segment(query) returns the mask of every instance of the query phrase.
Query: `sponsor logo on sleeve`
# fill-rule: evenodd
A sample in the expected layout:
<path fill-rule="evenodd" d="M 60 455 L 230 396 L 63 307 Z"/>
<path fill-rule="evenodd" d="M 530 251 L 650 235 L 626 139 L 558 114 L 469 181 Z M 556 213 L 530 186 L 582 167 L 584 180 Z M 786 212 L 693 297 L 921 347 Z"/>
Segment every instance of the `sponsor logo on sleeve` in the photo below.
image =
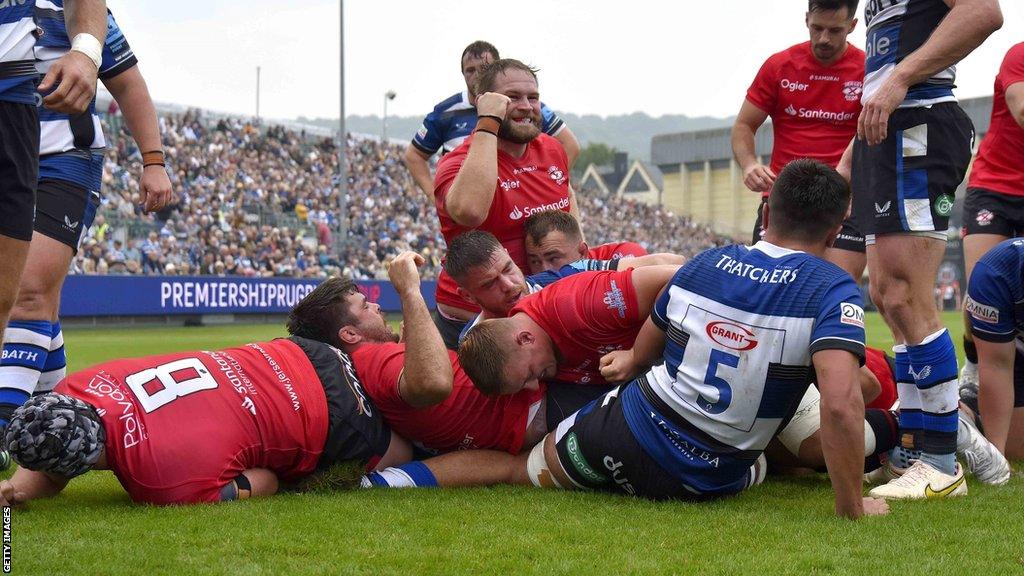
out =
<path fill-rule="evenodd" d="M 864 311 L 858 304 L 844 302 L 840 304 L 841 319 L 841 323 L 856 326 L 860 328 L 864 328 Z"/>
<path fill-rule="evenodd" d="M 995 307 L 982 304 L 975 301 L 968 295 L 964 304 L 966 310 L 971 317 L 979 321 L 994 324 L 999 322 L 999 310 Z"/>

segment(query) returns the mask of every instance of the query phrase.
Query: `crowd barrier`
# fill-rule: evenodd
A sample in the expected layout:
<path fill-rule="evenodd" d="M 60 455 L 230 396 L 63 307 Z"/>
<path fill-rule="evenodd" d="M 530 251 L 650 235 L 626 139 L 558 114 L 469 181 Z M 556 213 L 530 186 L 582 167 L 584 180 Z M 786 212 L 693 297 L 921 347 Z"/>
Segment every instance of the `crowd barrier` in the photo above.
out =
<path fill-rule="evenodd" d="M 196 276 L 103 276 L 71 275 L 66 278 L 62 294 L 60 315 L 64 317 L 222 314 L 271 314 L 286 313 L 299 301 L 319 284 L 322 280 L 275 278 L 259 278 Z M 385 312 L 399 312 L 402 307 L 397 293 L 388 281 L 358 281 L 357 286 L 369 301 L 379 304 Z M 436 282 L 423 281 L 421 290 L 429 307 L 434 308 Z"/>

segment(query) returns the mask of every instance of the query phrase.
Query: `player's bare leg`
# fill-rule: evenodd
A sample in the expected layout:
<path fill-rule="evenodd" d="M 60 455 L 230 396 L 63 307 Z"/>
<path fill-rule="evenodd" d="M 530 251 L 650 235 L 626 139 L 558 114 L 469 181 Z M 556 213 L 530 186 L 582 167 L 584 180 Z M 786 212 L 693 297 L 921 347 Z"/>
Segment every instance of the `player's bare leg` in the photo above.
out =
<path fill-rule="evenodd" d="M 832 247 L 827 250 L 825 256 L 827 260 L 837 265 L 851 275 L 855 281 L 859 282 L 863 275 L 867 262 L 866 254 L 851 250 L 846 250 Z"/>
<path fill-rule="evenodd" d="M 0 338 L 1 340 L 16 298 L 21 276 L 25 265 L 29 249 L 30 242 L 15 239 L 4 235 L 0 235 L 0 282 Z"/>
<path fill-rule="evenodd" d="M 921 451 L 919 461 L 911 466 L 906 476 L 874 489 L 871 495 L 887 497 L 922 497 L 927 491 L 911 496 L 911 485 L 926 484 L 940 496 L 966 493 L 962 473 L 955 461 L 958 395 L 956 359 L 952 341 L 942 324 L 933 300 L 935 277 L 945 249 L 944 240 L 906 233 L 877 235 L 874 245 L 867 247 L 874 293 L 878 293 L 887 322 L 899 331 L 907 352 L 897 352 L 897 363 L 903 361 L 914 382 L 914 387 L 901 381 L 901 374 L 896 374 L 901 405 L 900 419 L 902 448 Z"/>

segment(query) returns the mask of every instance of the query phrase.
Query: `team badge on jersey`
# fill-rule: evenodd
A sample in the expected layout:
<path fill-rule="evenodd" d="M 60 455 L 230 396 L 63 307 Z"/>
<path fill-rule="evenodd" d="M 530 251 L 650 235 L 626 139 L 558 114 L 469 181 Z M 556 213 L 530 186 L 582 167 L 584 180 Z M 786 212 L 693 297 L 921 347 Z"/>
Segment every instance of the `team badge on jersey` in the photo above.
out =
<path fill-rule="evenodd" d="M 851 102 L 859 100 L 862 94 L 863 89 L 863 85 L 861 81 L 846 81 L 843 86 L 843 93 L 846 100 Z"/>
<path fill-rule="evenodd" d="M 608 307 L 608 309 L 617 311 L 620 318 L 625 318 L 627 307 L 622 291 L 613 279 L 611 282 L 611 290 L 605 292 L 603 301 Z"/>

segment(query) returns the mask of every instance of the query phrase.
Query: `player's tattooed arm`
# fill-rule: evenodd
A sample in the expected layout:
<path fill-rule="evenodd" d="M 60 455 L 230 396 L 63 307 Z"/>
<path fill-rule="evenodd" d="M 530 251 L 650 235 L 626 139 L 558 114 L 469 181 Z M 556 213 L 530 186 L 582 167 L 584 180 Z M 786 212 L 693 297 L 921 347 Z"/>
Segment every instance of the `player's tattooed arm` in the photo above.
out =
<path fill-rule="evenodd" d="M 225 501 L 242 500 L 254 497 L 270 496 L 276 493 L 279 487 L 278 479 L 275 473 L 267 469 L 259 468 L 253 468 L 243 472 L 221 489 L 220 500 Z"/>
<path fill-rule="evenodd" d="M 770 189 L 776 176 L 769 167 L 761 164 L 756 154 L 755 141 L 755 134 L 768 117 L 768 114 L 749 101 L 745 99 L 731 131 L 731 141 L 734 157 L 742 170 L 744 185 L 750 190 L 756 192 L 764 192 Z"/>
<path fill-rule="evenodd" d="M 57 475 L 24 469 L 19 467 L 10 479 L 0 481 L 0 506 L 13 506 L 23 504 L 30 501 L 54 496 L 60 493 L 68 483 L 69 479 Z"/>

